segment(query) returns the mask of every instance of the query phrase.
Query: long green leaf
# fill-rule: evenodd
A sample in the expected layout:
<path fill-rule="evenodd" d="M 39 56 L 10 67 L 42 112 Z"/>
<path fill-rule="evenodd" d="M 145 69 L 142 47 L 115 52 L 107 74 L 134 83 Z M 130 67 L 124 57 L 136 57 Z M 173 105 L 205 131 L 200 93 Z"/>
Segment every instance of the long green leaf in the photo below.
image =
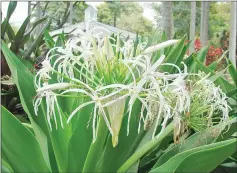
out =
<path fill-rule="evenodd" d="M 76 117 L 79 119 L 73 121 L 77 122 L 75 129 L 69 143 L 68 154 L 68 165 L 67 172 L 82 172 L 83 166 L 85 162 L 92 140 L 92 123 L 89 123 L 93 108 L 93 105 L 91 105 L 83 108 L 80 113 L 77 114 L 73 117 L 76 118 Z M 77 148 L 76 150 L 74 149 Z"/>
<path fill-rule="evenodd" d="M 47 165 L 42 154 L 42 151 L 39 144 L 37 140 L 31 132 L 23 125 L 9 112 L 3 107 L 2 108 L 2 151 L 9 162 L 9 165 L 17 172 L 51 172 L 50 168 Z M 24 137 L 24 141 L 23 139 L 22 137 Z"/>
<path fill-rule="evenodd" d="M 219 77 L 215 80 L 215 84 L 221 87 L 222 90 L 226 93 L 234 89 L 235 87 L 226 80 L 221 77 Z M 215 73 L 205 66 L 197 59 L 194 56 L 194 60 L 196 64 L 195 67 L 197 73 L 199 70 L 205 72 L 207 74 L 215 75 Z"/>
<path fill-rule="evenodd" d="M 55 42 L 51 36 L 50 35 L 48 31 L 49 30 L 44 30 L 44 37 L 45 43 L 48 49 L 52 49 L 54 46 Z"/>
<path fill-rule="evenodd" d="M 172 157 L 179 153 L 193 148 L 198 147 L 212 143 L 218 137 L 220 133 L 222 128 L 221 127 L 220 129 L 221 125 L 217 125 L 213 127 L 206 129 L 203 131 L 196 133 L 195 134 L 191 136 L 183 142 L 177 145 L 176 145 L 164 153 L 159 159 L 153 167 L 158 167 L 165 163 L 167 161 Z"/>
<path fill-rule="evenodd" d="M 31 27 L 25 31 L 24 36 L 24 37 L 30 34 L 36 27 L 47 19 L 48 19 L 48 16 L 45 16 L 41 18 L 36 21 L 32 24 L 31 23 Z"/>
<path fill-rule="evenodd" d="M 49 136 L 49 131 L 48 126 L 46 122 L 45 116 L 43 115 L 42 111 L 38 113 L 41 116 L 35 116 L 33 105 L 33 98 L 36 94 L 36 91 L 35 91 L 33 82 L 34 78 L 32 74 L 12 51 L 10 51 L 6 44 L 2 41 L 2 51 L 7 61 L 8 65 L 10 69 L 15 83 L 18 89 L 21 102 L 25 112 L 26 112 L 31 122 L 33 128 L 37 138 L 39 140 L 45 159 L 50 166 L 48 152 L 48 141 L 46 136 L 50 137 Z"/>
<path fill-rule="evenodd" d="M 15 37 L 15 39 L 14 44 L 12 44 L 10 49 L 14 52 L 17 52 L 20 47 L 22 44 L 21 42 L 23 38 L 24 34 L 30 19 L 30 14 L 24 21 L 20 28 L 19 29 Z"/>
<path fill-rule="evenodd" d="M 1 27 L 1 37 L 3 40 L 5 33 L 5 32 L 7 28 L 8 23 L 9 25 L 9 21 L 11 17 L 11 16 L 15 10 L 15 9 L 17 5 L 17 1 L 10 1 L 8 7 L 6 19 L 2 22 Z"/>
<path fill-rule="evenodd" d="M 229 69 L 228 69 L 233 81 L 234 81 L 236 88 L 237 86 L 237 72 L 231 61 L 228 59 Z"/>
<path fill-rule="evenodd" d="M 109 136 L 105 147 L 104 152 L 97 166 L 96 171 L 97 172 L 115 172 L 126 160 L 128 158 L 132 155 L 137 148 L 140 143 L 141 139 L 144 135 L 143 131 L 141 130 L 140 134 L 138 134 L 138 126 L 139 116 L 141 104 L 137 101 L 133 106 L 133 110 L 131 113 L 130 128 L 130 132 L 128 136 L 127 135 L 127 122 L 128 114 L 123 117 L 123 119 L 121 129 L 119 135 L 119 141 L 117 146 L 115 147 L 112 146 L 112 140 L 111 136 Z"/>
<path fill-rule="evenodd" d="M 164 61 L 164 63 L 172 63 L 178 65 L 176 66 L 180 66 L 180 64 L 183 58 L 183 56 L 181 55 L 183 51 L 185 44 L 184 46 L 184 41 L 186 37 L 183 37 L 181 41 L 175 46 L 175 48 L 168 52 L 168 54 Z M 171 73 L 175 71 L 176 70 L 175 67 L 165 66 L 161 67 L 161 68 L 163 71 Z"/>
<path fill-rule="evenodd" d="M 27 50 L 27 52 L 25 52 L 24 56 L 25 58 L 29 58 L 32 52 L 33 52 L 43 39 L 44 35 L 44 33 L 43 35 L 44 30 L 48 28 L 51 22 L 51 18 L 47 23 L 42 29 L 35 40 L 34 41 L 31 45 Z"/>
<path fill-rule="evenodd" d="M 197 170 L 200 172 L 204 172 L 208 173 L 209 172 L 215 168 L 227 158 L 236 151 L 236 139 L 231 139 L 229 140 L 220 142 L 200 147 L 183 152 L 173 157 L 165 163 L 159 167 L 155 169 L 154 169 L 150 172 L 196 172 Z M 217 155 L 218 152 L 218 157 Z"/>
<path fill-rule="evenodd" d="M 10 41 L 13 42 L 11 41 L 15 40 L 15 34 L 10 24 L 8 23 L 6 27 L 6 29 L 7 27 L 6 32 Z"/>
<path fill-rule="evenodd" d="M 204 65 L 205 59 L 208 52 L 209 46 L 202 48 L 197 54 L 193 54 L 193 56 L 191 56 L 191 60 L 188 61 L 191 61 L 187 64 L 188 68 L 188 71 L 191 72 L 198 72 L 197 66 L 197 62 L 193 60 L 195 59 L 194 58 L 198 60 L 202 65 Z"/>
<path fill-rule="evenodd" d="M 95 142 L 94 143 L 90 145 L 90 148 L 87 155 L 84 166 L 83 167 L 83 171 L 81 172 L 94 172 L 96 165 L 97 164 L 99 159 L 103 152 L 104 145 L 107 137 L 108 131 L 107 127 L 104 120 L 101 115 L 98 121 L 99 121 L 98 130 L 97 138 Z"/>
<path fill-rule="evenodd" d="M 156 137 L 152 140 L 147 142 L 130 157 L 126 160 L 124 164 L 119 168 L 117 172 L 125 172 L 132 166 L 143 156 L 149 151 L 153 149 L 158 145 L 160 144 L 162 140 L 166 138 L 172 131 L 174 127 L 174 125 L 172 121 L 165 129 L 160 136 Z"/>
<path fill-rule="evenodd" d="M 1 159 L 1 165 L 2 163 L 1 168 L 1 172 L 4 173 L 13 173 L 14 172 L 10 165 L 3 159 Z"/>

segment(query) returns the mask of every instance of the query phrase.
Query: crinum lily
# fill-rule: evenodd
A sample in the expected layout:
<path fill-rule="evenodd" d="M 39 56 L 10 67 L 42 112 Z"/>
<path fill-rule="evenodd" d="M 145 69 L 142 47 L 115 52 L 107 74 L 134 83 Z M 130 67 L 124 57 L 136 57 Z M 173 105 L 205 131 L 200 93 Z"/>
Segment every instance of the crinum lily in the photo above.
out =
<path fill-rule="evenodd" d="M 41 102 L 42 97 L 46 98 L 47 110 L 50 114 L 54 108 L 53 103 L 57 104 L 56 97 L 68 96 L 72 93 L 79 93 L 86 97 L 84 102 L 76 106 L 72 112 L 68 116 L 67 123 L 74 120 L 74 118 L 81 109 L 89 105 L 94 105 L 92 116 L 93 143 L 97 139 L 98 119 L 103 118 L 110 134 L 112 135 L 112 143 L 114 147 L 118 144 L 121 125 L 124 115 L 128 113 L 127 134 L 128 136 L 132 109 L 137 99 L 141 104 L 138 132 L 139 132 L 142 124 L 144 124 L 144 129 L 148 130 L 150 126 L 154 126 L 153 133 L 153 138 L 157 137 L 157 128 L 161 125 L 161 130 L 158 137 L 163 131 L 171 118 L 175 121 L 175 135 L 177 136 L 181 134 L 184 116 L 188 112 L 192 111 L 191 107 L 192 101 L 195 96 L 194 92 L 200 84 L 208 90 L 215 88 L 215 99 L 219 100 L 218 104 L 210 106 L 210 110 L 214 111 L 218 109 L 225 111 L 224 119 L 228 113 L 228 109 L 225 104 L 223 94 L 211 84 L 205 81 L 191 86 L 196 89 L 191 92 L 187 89 L 188 81 L 187 82 L 188 75 L 186 65 L 183 72 L 176 64 L 164 63 L 165 55 L 161 55 L 154 63 L 152 60 L 152 52 L 159 50 L 171 45 L 176 44 L 179 40 L 172 40 L 147 48 L 144 50 L 146 43 L 140 43 L 139 47 L 139 51 L 134 52 L 134 46 L 132 41 L 128 41 L 122 44 L 119 35 L 115 38 L 95 32 L 96 28 L 89 30 L 89 26 L 85 32 L 79 31 L 77 35 L 69 40 L 65 47 L 55 48 L 52 55 L 48 54 L 47 59 L 47 64 L 37 73 L 35 83 L 38 93 L 41 97 L 35 101 L 35 109 L 37 112 L 37 108 Z M 174 74 L 170 74 L 161 70 L 160 66 L 166 66 L 175 67 L 178 72 Z M 57 80 L 51 80 L 51 74 L 57 75 Z M 203 98 L 206 102 L 210 103 L 210 98 Z M 41 86 L 42 80 L 44 86 L 42 90 Z M 52 81 L 54 84 L 47 84 Z M 112 39 L 114 44 L 110 43 Z M 51 68 L 50 61 L 53 65 Z M 48 121 L 50 125 L 50 119 Z"/>

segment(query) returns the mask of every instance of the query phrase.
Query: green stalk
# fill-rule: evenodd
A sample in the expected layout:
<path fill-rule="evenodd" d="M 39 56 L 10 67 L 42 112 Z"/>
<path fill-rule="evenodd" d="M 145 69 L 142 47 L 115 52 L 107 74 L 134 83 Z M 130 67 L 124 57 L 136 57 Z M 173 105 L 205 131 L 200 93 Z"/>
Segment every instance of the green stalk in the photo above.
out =
<path fill-rule="evenodd" d="M 156 137 L 152 140 L 148 142 L 132 155 L 118 170 L 117 172 L 125 172 L 134 164 L 145 154 L 160 143 L 161 141 L 171 133 L 174 127 L 174 122 L 171 122 L 165 129 L 159 137 Z"/>

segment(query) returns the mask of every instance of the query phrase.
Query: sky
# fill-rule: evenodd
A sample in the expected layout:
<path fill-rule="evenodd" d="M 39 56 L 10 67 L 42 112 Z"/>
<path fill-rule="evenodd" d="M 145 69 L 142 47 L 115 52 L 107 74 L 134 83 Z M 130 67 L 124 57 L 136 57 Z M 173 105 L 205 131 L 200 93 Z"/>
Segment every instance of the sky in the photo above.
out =
<path fill-rule="evenodd" d="M 17 5 L 16 9 L 12 16 L 10 20 L 11 23 L 17 26 L 20 26 L 23 21 L 26 17 L 27 16 L 27 12 L 28 2 L 18 2 Z M 148 18 L 150 20 L 155 24 L 155 20 L 154 19 L 155 13 L 149 6 L 149 2 L 139 2 L 139 3 L 143 8 L 143 13 L 144 17 Z M 7 11 L 8 3 L 10 2 L 2 2 L 2 10 L 3 18 L 1 19 L 4 19 L 6 15 Z M 86 3 L 96 6 L 104 2 L 88 2 Z"/>

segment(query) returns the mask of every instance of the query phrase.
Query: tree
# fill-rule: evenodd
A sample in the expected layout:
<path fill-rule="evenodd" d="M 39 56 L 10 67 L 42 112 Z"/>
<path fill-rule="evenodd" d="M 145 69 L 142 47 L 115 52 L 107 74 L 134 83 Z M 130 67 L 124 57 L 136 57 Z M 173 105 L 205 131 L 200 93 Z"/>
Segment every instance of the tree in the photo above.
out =
<path fill-rule="evenodd" d="M 173 6 L 172 8 L 173 16 L 173 29 L 175 34 L 177 38 L 181 38 L 182 37 L 186 34 L 190 32 L 190 17 L 191 13 L 190 2 L 184 1 L 174 1 L 172 2 Z M 163 29 L 163 13 L 162 15 L 163 4 L 152 3 L 152 7 L 156 13 L 155 19 L 156 19 L 157 26 L 157 30 L 160 31 L 164 30 Z M 196 33 L 199 33 L 199 28 L 196 28 L 199 26 L 200 20 L 200 2 L 196 2 L 196 18 L 195 22 L 196 30 L 195 28 Z"/>
<path fill-rule="evenodd" d="M 196 19 L 196 1 L 192 1 L 191 4 L 191 11 L 190 26 L 190 33 L 189 40 L 195 40 L 195 27 L 196 21 L 195 23 Z M 195 49 L 194 46 L 194 41 L 193 43 L 190 47 L 190 53 L 193 53 Z"/>
<path fill-rule="evenodd" d="M 70 2 L 70 6 L 69 9 L 70 9 L 69 12 L 70 10 L 69 15 L 69 23 L 72 24 L 73 24 L 73 2 Z"/>
<path fill-rule="evenodd" d="M 208 37 L 209 21 L 210 6 L 210 2 L 206 1 L 202 1 L 201 3 L 202 3 L 201 19 L 201 27 L 200 31 L 201 37 L 201 43 L 203 46 L 207 45 L 208 41 Z"/>
<path fill-rule="evenodd" d="M 132 14 L 128 16 L 124 14 L 123 13 L 121 17 L 123 20 L 118 20 L 118 26 L 121 28 L 129 31 L 138 33 L 140 35 L 145 35 L 145 36 L 150 34 L 153 30 L 153 26 L 152 22 L 147 19 L 141 15 L 137 15 L 136 13 L 130 13 Z"/>
<path fill-rule="evenodd" d="M 155 12 L 156 14 L 154 18 L 155 18 L 156 22 L 156 27 L 158 31 L 162 31 L 163 27 L 162 20 L 162 4 L 158 4 L 153 2 L 151 5 L 151 7 Z"/>
<path fill-rule="evenodd" d="M 57 1 L 59 2 L 39 2 L 41 3 L 36 6 L 40 6 L 37 8 L 40 9 L 40 13 L 43 15 L 53 16 L 52 17 L 53 19 L 51 23 L 51 29 L 58 29 L 63 27 L 66 23 L 70 23 L 70 19 L 72 23 L 76 23 L 84 20 L 84 11 L 87 7 L 87 6 L 84 1 L 68 2 L 61 2 Z M 37 10 L 34 11 L 34 16 L 37 16 Z M 71 7 L 70 5 L 71 3 Z"/>
<path fill-rule="evenodd" d="M 163 4 L 162 13 L 163 25 L 163 29 L 166 33 L 169 40 L 170 39 L 172 38 L 174 29 L 172 28 L 174 28 L 173 21 L 172 3 L 171 1 L 164 1 L 162 2 Z"/>
<path fill-rule="evenodd" d="M 217 41 L 221 38 L 217 38 L 222 34 L 224 30 L 229 31 L 230 27 L 230 4 L 232 3 L 228 2 L 224 2 L 220 3 L 215 2 L 211 2 L 210 7 L 209 27 L 209 37 L 216 46 L 220 46 L 219 42 Z M 214 37 L 215 39 L 213 39 Z M 216 41 L 214 40 L 216 39 Z"/>
<path fill-rule="evenodd" d="M 98 21 L 104 23 L 111 25 L 113 25 L 119 28 L 138 33 L 141 35 L 147 35 L 152 32 L 153 28 L 153 25 L 151 21 L 147 19 L 143 16 L 143 10 L 141 6 L 137 3 L 131 2 L 121 2 L 121 4 L 117 4 L 118 5 L 117 9 L 115 7 L 111 7 L 110 3 L 106 2 L 98 6 Z M 115 13 L 120 15 L 116 15 L 116 20 L 114 17 Z M 118 9 L 120 9 L 120 10 L 118 14 Z M 116 4 L 115 2 L 113 5 L 117 5 Z M 116 11 L 117 10 L 117 12 L 113 12 Z"/>
<path fill-rule="evenodd" d="M 106 24 L 111 25 L 113 25 L 113 16 L 112 11 L 109 7 L 108 3 L 104 3 L 98 6 L 98 12 L 97 16 L 98 20 L 99 21 Z"/>
<path fill-rule="evenodd" d="M 235 2 L 231 2 L 231 12 L 230 29 L 230 37 L 229 41 L 230 39 L 229 48 L 229 57 L 233 64 L 234 64 L 234 65 L 236 69 L 236 35 L 237 37 L 236 31 L 237 33 L 236 28 L 237 30 L 236 26 L 237 22 L 236 23 L 237 17 L 236 18 L 237 12 L 236 14 L 237 7 L 237 3 Z"/>
<path fill-rule="evenodd" d="M 28 10 L 27 14 L 29 15 L 31 11 L 31 1 L 28 1 Z"/>
<path fill-rule="evenodd" d="M 123 3 L 115 1 L 111 1 L 107 2 L 108 4 L 109 10 L 110 8 L 113 15 L 113 26 L 116 27 L 117 21 L 117 20 L 121 15 L 121 14 L 125 7 Z"/>

